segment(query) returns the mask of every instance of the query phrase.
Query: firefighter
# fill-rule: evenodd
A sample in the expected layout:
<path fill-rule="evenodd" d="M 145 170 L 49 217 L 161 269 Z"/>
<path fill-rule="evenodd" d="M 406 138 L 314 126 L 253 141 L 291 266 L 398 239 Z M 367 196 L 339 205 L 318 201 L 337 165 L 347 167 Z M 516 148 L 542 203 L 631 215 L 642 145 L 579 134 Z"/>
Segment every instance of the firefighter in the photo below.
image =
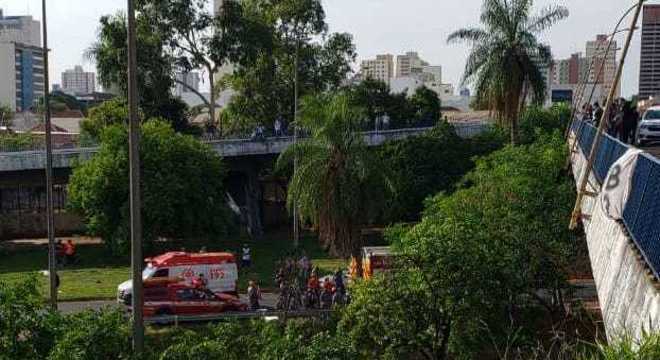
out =
<path fill-rule="evenodd" d="M 75 245 L 70 238 L 63 246 L 63 247 L 66 263 L 69 264 L 73 263 L 75 260 L 76 253 L 76 249 Z"/>
<path fill-rule="evenodd" d="M 248 284 L 248 299 L 250 307 L 250 310 L 255 311 L 259 309 L 260 307 L 259 301 L 261 298 L 261 293 L 260 289 L 254 280 L 250 280 Z"/>

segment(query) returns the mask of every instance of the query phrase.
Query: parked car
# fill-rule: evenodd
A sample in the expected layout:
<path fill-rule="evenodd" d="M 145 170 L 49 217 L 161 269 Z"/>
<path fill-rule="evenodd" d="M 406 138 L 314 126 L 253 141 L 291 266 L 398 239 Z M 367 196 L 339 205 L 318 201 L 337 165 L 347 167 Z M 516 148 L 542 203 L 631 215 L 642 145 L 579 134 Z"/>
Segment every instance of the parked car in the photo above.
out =
<path fill-rule="evenodd" d="M 638 128 L 636 134 L 636 144 L 640 146 L 644 146 L 648 143 L 656 141 L 660 141 L 660 106 L 652 106 L 645 111 L 638 125 Z"/>
<path fill-rule="evenodd" d="M 144 259 L 147 265 L 143 272 L 143 279 L 145 287 L 152 283 L 164 283 L 180 282 L 190 286 L 194 277 L 203 274 L 207 282 L 207 288 L 214 293 L 224 293 L 236 296 L 237 292 L 238 271 L 235 256 L 230 253 L 201 253 L 169 252 L 153 258 Z M 131 304 L 132 292 L 132 281 L 128 280 L 118 285 L 117 301 L 127 305 Z"/>
<path fill-rule="evenodd" d="M 214 314 L 232 311 L 247 311 L 248 305 L 242 302 L 235 296 L 220 292 L 214 293 L 194 288 L 193 287 L 182 283 L 158 284 L 150 283 L 144 287 L 144 304 L 143 313 L 144 317 L 149 317 L 169 315 L 199 315 Z"/>

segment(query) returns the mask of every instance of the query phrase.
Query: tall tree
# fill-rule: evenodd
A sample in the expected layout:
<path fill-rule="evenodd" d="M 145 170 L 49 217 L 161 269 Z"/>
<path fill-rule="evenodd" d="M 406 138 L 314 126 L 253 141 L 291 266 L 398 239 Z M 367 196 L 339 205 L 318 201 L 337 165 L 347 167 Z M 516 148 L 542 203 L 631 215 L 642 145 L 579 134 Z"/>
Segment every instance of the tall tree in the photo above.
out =
<path fill-rule="evenodd" d="M 379 164 L 375 153 L 368 151 L 359 132 L 361 122 L 364 118 L 362 109 L 351 106 L 349 96 L 343 93 L 333 95 L 323 95 L 305 98 L 302 104 L 299 125 L 309 131 L 311 136 L 291 146 L 280 155 L 277 164 L 279 169 L 289 166 L 297 156 L 298 162 L 289 184 L 288 199 L 289 207 L 297 203 L 301 217 L 318 227 L 320 243 L 332 254 L 347 257 L 352 254 L 357 255 L 360 247 L 360 227 L 379 211 L 390 188 L 382 168 Z"/>
<path fill-rule="evenodd" d="M 211 148 L 188 135 L 178 134 L 164 121 L 151 120 L 142 124 L 141 156 L 142 162 L 143 220 L 145 247 L 149 250 L 154 240 L 160 237 L 181 239 L 205 237 L 212 238 L 227 232 L 231 224 L 231 215 L 226 205 L 223 181 L 225 169 L 220 158 Z M 70 208 L 84 217 L 90 233 L 101 236 L 112 251 L 124 255 L 129 249 L 128 235 L 129 230 L 128 193 L 128 131 L 124 124 L 115 124 L 104 128 L 101 133 L 101 144 L 99 152 L 93 158 L 74 169 L 68 188 Z"/>
<path fill-rule="evenodd" d="M 183 72 L 188 72 L 195 69 L 202 69 L 207 77 L 210 89 L 210 95 L 208 99 L 198 91 L 176 78 L 172 79 L 195 93 L 209 110 L 210 123 L 216 126 L 216 104 L 219 93 L 214 78 L 223 65 L 232 64 L 239 65 L 256 56 L 259 50 L 271 41 L 269 31 L 259 22 L 253 22 L 249 17 L 244 17 L 242 5 L 237 1 L 225 1 L 215 16 L 207 10 L 207 0 L 140 0 L 140 10 L 158 29 L 160 34 L 168 39 L 165 48 L 172 59 L 176 69 Z"/>
<path fill-rule="evenodd" d="M 490 104 L 491 109 L 496 111 L 500 120 L 510 128 L 511 142 L 515 144 L 518 140 L 518 117 L 522 102 L 527 101 L 527 93 L 531 94 L 534 102 L 539 103 L 545 99 L 547 86 L 543 69 L 549 67 L 552 60 L 550 47 L 539 42 L 537 36 L 552 25 L 568 16 L 568 10 L 561 6 L 550 6 L 534 17 L 530 13 L 534 0 L 484 0 L 481 16 L 482 28 L 465 28 L 452 33 L 448 38 L 448 42 L 466 42 L 473 46 L 467 60 L 462 83 L 474 85 L 477 98 Z"/>
<path fill-rule="evenodd" d="M 173 70 L 171 60 L 163 51 L 166 39 L 148 18 L 141 14 L 137 17 L 138 69 L 138 85 L 139 105 L 146 118 L 159 117 L 170 122 L 177 131 L 187 130 L 188 126 L 186 115 L 186 105 L 171 94 Z M 125 14 L 120 14 L 105 16 L 100 19 L 100 27 L 97 41 L 87 51 L 87 56 L 96 61 L 99 81 L 105 88 L 113 90 L 123 97 L 127 96 L 127 39 L 127 26 Z"/>
<path fill-rule="evenodd" d="M 234 127 L 251 128 L 255 123 L 273 119 L 279 115 L 289 122 L 293 121 L 294 116 L 296 85 L 299 98 L 315 93 L 338 88 L 352 70 L 351 66 L 356 56 L 352 35 L 345 33 L 327 34 L 327 26 L 323 9 L 318 1 L 302 0 L 269 1 L 264 0 L 243 0 L 244 16 L 266 25 L 271 33 L 273 41 L 269 47 L 262 48 L 260 55 L 252 61 L 237 68 L 233 75 L 228 80 L 231 87 L 236 93 L 228 107 L 227 111 Z"/>
<path fill-rule="evenodd" d="M 421 88 L 417 88 L 410 100 L 412 105 L 416 110 L 415 119 L 419 124 L 430 126 L 435 125 L 441 117 L 441 104 L 437 93 L 423 85 Z"/>

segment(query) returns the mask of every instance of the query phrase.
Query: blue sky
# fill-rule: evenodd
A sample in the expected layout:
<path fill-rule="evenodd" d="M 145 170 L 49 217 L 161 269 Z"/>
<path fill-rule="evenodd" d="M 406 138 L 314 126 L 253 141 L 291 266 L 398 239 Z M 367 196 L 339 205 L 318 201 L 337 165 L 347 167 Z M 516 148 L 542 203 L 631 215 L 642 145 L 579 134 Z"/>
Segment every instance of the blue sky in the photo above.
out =
<path fill-rule="evenodd" d="M 396 54 L 415 49 L 429 63 L 443 65 L 443 81 L 457 84 L 461 76 L 468 48 L 462 45 L 447 45 L 446 36 L 458 28 L 478 25 L 481 0 L 324 0 L 328 23 L 332 31 L 349 32 L 353 34 L 359 55 L 357 59 L 368 58 L 380 53 Z M 59 82 L 59 73 L 77 63 L 92 71 L 95 65 L 83 58 L 83 52 L 95 39 L 99 17 L 125 8 L 127 0 L 47 0 L 49 8 L 49 44 L 52 50 L 51 67 L 53 82 Z M 571 16 L 542 35 L 542 40 L 550 44 L 557 59 L 567 57 L 573 52 L 584 51 L 586 41 L 595 38 L 596 34 L 609 32 L 623 12 L 635 0 L 537 0 L 534 8 L 539 9 L 553 3 L 567 6 Z M 636 36 L 624 72 L 622 88 L 623 95 L 636 93 L 639 64 L 639 36 Z M 40 20 L 41 0 L 0 0 L 0 6 L 6 15 L 30 14 Z M 624 38 L 619 35 L 618 42 L 622 46 Z M 650 3 L 660 3 L 660 0 L 651 0 Z"/>

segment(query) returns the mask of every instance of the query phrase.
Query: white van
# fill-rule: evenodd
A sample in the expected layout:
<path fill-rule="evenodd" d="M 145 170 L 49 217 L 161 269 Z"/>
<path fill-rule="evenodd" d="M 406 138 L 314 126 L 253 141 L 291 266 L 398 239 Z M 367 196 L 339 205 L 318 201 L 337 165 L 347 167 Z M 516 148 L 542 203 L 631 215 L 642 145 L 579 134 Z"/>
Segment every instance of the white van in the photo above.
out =
<path fill-rule="evenodd" d="M 144 259 L 147 265 L 143 272 L 143 282 L 182 282 L 191 286 L 193 278 L 201 274 L 206 278 L 208 289 L 215 293 L 219 292 L 237 295 L 238 270 L 235 256 L 230 253 L 201 253 L 169 252 L 153 258 Z M 117 301 L 130 306 L 132 291 L 132 280 L 128 280 L 118 285 Z"/>

